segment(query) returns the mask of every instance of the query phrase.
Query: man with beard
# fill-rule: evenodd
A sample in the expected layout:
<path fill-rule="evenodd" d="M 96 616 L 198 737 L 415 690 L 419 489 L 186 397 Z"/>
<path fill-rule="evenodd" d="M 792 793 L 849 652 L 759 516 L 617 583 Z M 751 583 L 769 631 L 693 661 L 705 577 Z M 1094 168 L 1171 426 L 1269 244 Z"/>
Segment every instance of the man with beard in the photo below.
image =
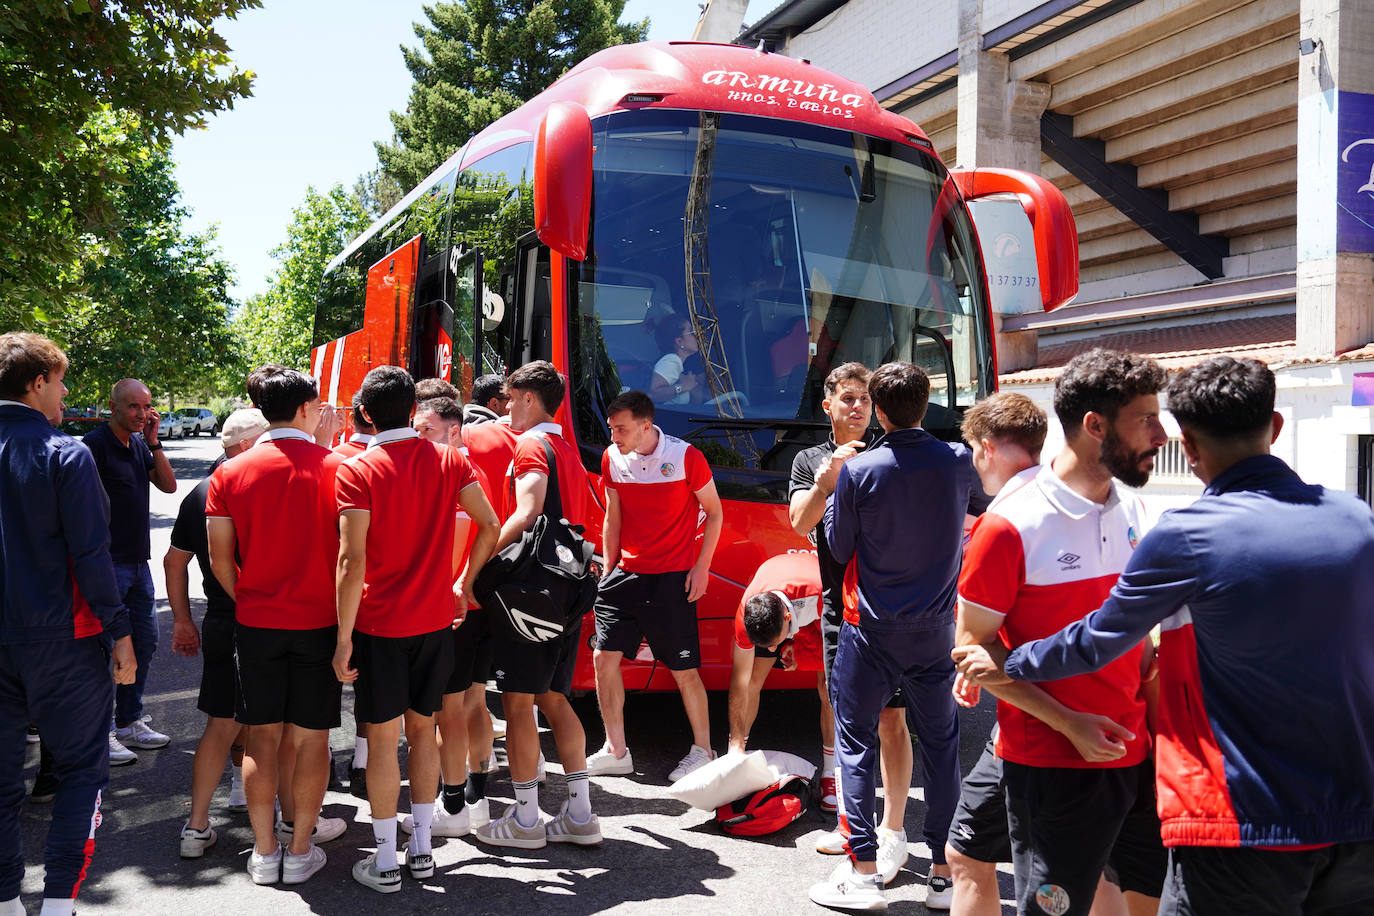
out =
<path fill-rule="evenodd" d="M 980 519 L 965 553 L 959 584 L 958 645 L 1016 645 L 1049 635 L 1096 609 L 1107 596 L 1143 532 L 1144 511 L 1139 498 L 1120 489 L 1116 480 L 1136 488 L 1147 482 L 1157 450 L 1168 440 L 1157 414 L 1164 372 L 1152 359 L 1097 348 L 1072 359 L 1055 383 L 1054 408 L 1065 432 L 1065 449 L 1029 482 L 999 501 Z M 1071 709 L 1093 711 L 1124 727 L 1127 735 L 1102 734 L 1120 753 L 1085 759 L 1070 739 L 1033 714 L 1037 706 L 1015 687 L 988 687 L 999 698 L 996 755 L 1001 759 L 1019 913 L 1087 914 L 1104 866 L 1113 866 L 1132 912 L 1155 912 L 1166 866 L 1157 820 L 1142 674 L 1143 641 L 1099 672 L 1041 684 L 1048 696 Z"/>

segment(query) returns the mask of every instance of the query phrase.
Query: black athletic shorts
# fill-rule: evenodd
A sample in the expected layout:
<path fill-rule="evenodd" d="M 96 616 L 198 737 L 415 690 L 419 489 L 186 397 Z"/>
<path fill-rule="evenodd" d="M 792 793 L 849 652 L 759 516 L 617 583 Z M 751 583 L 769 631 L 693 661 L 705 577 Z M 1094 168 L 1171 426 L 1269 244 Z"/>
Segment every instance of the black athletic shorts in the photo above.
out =
<path fill-rule="evenodd" d="M 492 656 L 492 646 L 489 619 L 486 611 L 481 608 L 471 608 L 458 628 L 453 629 L 454 662 L 452 671 L 444 690 L 445 695 L 464 692 L 474 683 L 484 683 L 489 679 Z"/>
<path fill-rule="evenodd" d="M 582 618 L 567 626 L 562 636 L 543 643 L 534 643 L 522 638 L 506 627 L 492 626 L 492 662 L 493 676 L 500 691 L 504 693 L 523 693 L 537 695 L 551 691 L 570 696 L 578 652 L 581 646 Z"/>
<path fill-rule="evenodd" d="M 700 637 L 695 603 L 687 600 L 685 588 L 687 572 L 635 573 L 616 568 L 601 580 L 595 605 L 596 649 L 620 652 L 631 659 L 636 655 L 642 638 L 646 640 L 656 660 L 675 671 L 700 668 Z"/>
<path fill-rule="evenodd" d="M 342 687 L 333 670 L 332 662 L 337 642 L 337 626 L 305 630 L 258 628 L 236 623 L 234 636 L 238 694 L 235 719 L 244 724 L 261 725 L 284 722 L 308 729 L 322 730 L 339 727 Z"/>
<path fill-rule="evenodd" d="M 994 740 L 990 738 L 982 754 L 961 784 L 961 795 L 948 835 L 948 844 L 961 854 L 977 861 L 989 863 L 1012 862 L 1012 855 L 1002 775 L 1002 762 L 994 753 Z"/>
<path fill-rule="evenodd" d="M 231 719 L 235 717 L 237 706 L 237 679 L 234 654 L 234 636 L 236 624 L 233 614 L 207 614 L 203 618 L 200 629 L 200 654 L 203 664 L 197 708 L 210 717 Z"/>
<path fill-rule="evenodd" d="M 1103 868 L 1110 864 L 1123 891 L 1134 891 L 1150 897 L 1160 897 L 1168 864 L 1156 811 L 1153 764 L 1147 761 L 1134 766 L 1114 768 L 1061 768 L 1028 766 L 1002 761 L 1019 913 L 1070 916 L 1089 913 Z"/>
<path fill-rule="evenodd" d="M 380 637 L 354 631 L 352 665 L 359 672 L 355 684 L 355 716 L 358 721 L 369 723 L 384 723 L 400 717 L 408 710 L 424 715 L 432 715 L 441 708 L 444 691 L 453 669 L 453 640 L 451 626 L 430 633 L 404 637 Z"/>
<path fill-rule="evenodd" d="M 1162 916 L 1207 916 L 1233 913 L 1260 916 L 1349 916 L 1374 913 L 1374 841 L 1341 843 L 1315 850 L 1295 851 L 1207 847 L 1175 847 L 1169 850 L 1169 873 L 1159 911 Z"/>

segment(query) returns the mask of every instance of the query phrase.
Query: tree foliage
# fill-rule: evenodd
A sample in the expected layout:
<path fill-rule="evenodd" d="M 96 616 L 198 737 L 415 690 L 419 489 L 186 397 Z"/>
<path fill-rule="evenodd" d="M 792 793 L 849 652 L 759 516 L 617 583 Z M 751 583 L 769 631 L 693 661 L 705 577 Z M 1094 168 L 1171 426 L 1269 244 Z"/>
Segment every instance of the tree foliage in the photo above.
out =
<path fill-rule="evenodd" d="M 189 212 L 178 201 L 179 193 L 169 156 L 145 137 L 122 185 L 109 189 L 118 230 L 107 249 L 92 249 L 80 260 L 77 276 L 85 294 L 68 298 L 43 327 L 66 349 L 73 367 L 68 377 L 72 404 L 103 403 L 113 383 L 126 375 L 143 379 L 154 392 L 196 393 L 209 388 L 216 373 L 238 364 L 230 338 L 228 316 L 233 270 L 220 255 L 213 231 L 192 234 L 184 224 Z"/>
<path fill-rule="evenodd" d="M 369 224 L 372 218 L 360 196 L 336 185 L 324 194 L 308 187 L 304 201 L 294 209 L 286 240 L 270 252 L 278 263 L 267 292 L 251 297 L 234 317 L 233 328 L 239 350 L 249 367 L 275 362 L 307 371 L 316 305 L 326 296 L 324 267 Z"/>
<path fill-rule="evenodd" d="M 92 237 L 109 238 L 117 224 L 116 189 L 147 154 L 148 140 L 164 148 L 172 135 L 203 124 L 205 115 L 231 107 L 236 99 L 250 95 L 252 73 L 232 67 L 228 47 L 213 27 L 216 20 L 260 5 L 260 0 L 30 0 L 0 5 L 0 318 L 6 326 L 34 326 L 77 285 L 82 257 L 91 249 Z"/>
<path fill-rule="evenodd" d="M 401 49 L 414 81 L 406 112 L 391 114 L 395 135 L 393 142 L 376 144 L 383 171 L 406 189 L 414 187 L 473 135 L 536 95 L 572 66 L 604 47 L 645 39 L 649 22 L 619 23 L 625 0 L 461 0 L 424 7 L 429 24 L 416 23 L 415 33 L 422 47 Z"/>

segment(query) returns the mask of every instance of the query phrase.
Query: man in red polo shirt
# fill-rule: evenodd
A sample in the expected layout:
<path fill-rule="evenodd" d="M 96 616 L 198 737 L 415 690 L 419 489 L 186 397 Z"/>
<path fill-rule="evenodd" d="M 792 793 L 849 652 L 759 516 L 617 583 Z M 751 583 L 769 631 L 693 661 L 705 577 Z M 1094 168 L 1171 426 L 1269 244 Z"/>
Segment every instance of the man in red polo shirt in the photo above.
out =
<path fill-rule="evenodd" d="M 674 781 L 715 758 L 710 743 L 707 697 L 699 675 L 700 651 L 696 602 L 707 590 L 710 565 L 723 523 L 723 513 L 707 461 L 698 449 L 654 426 L 654 401 L 644 392 L 630 391 L 617 396 L 607 407 L 612 443 L 602 457 L 602 473 L 607 492 L 607 511 L 603 539 L 605 566 L 595 609 L 597 632 L 595 659 L 598 698 L 606 733 L 606 744 L 587 761 L 594 774 L 633 774 L 623 720 L 624 690 L 620 664 L 625 655 L 633 657 L 645 637 L 655 658 L 670 670 L 680 690 L 693 735 L 693 746 L 668 777 Z M 699 514 L 705 513 L 704 535 L 698 551 Z"/>
<path fill-rule="evenodd" d="M 421 439 L 409 423 L 415 408 L 415 386 L 407 371 L 393 365 L 371 369 L 360 388 L 361 410 L 378 431 L 367 451 L 342 465 L 337 478 L 340 541 L 337 580 L 339 628 L 333 667 L 340 681 L 355 683 L 358 713 L 368 724 L 369 759 L 367 780 L 377 852 L 356 863 L 352 872 L 356 881 L 385 894 L 401 889 L 396 844 L 396 810 L 400 787 L 397 747 L 404 719 L 414 828 L 406 859 L 413 878 L 430 877 L 434 870 L 431 842 L 435 795 L 440 777 L 434 718 L 453 667 L 452 627 L 462 621 L 475 576 L 490 554 L 500 528 L 469 462 L 459 451 Z M 465 570 L 459 566 L 467 540 L 458 538 L 456 512 L 460 506 L 479 529 Z"/>
<path fill-rule="evenodd" d="M 821 703 L 820 728 L 823 747 L 834 747 L 834 718 L 829 699 L 824 670 L 820 617 L 823 588 L 817 555 L 808 552 L 784 554 L 770 558 L 761 564 L 744 592 L 736 618 L 731 685 L 729 695 L 730 753 L 744 753 L 756 714 L 761 690 L 771 669 L 817 671 L 817 688 Z M 838 799 L 833 793 L 821 799 L 822 810 L 833 813 Z"/>
<path fill-rule="evenodd" d="M 329 772 L 329 729 L 339 725 L 341 689 L 330 668 L 337 623 L 330 568 L 338 548 L 333 498 L 335 472 L 343 459 L 312 441 L 322 410 L 314 380 L 295 370 L 271 364 L 254 371 L 247 380 L 250 393 L 270 425 L 257 446 L 222 464 L 212 476 L 205 505 L 211 569 L 235 605 L 235 643 L 239 688 L 237 719 L 251 728 L 245 751 L 244 784 L 256 843 L 247 867 L 255 884 L 301 883 L 324 866 L 327 857 L 311 843 Z M 294 812 L 290 847 L 284 856 L 274 832 L 274 800 L 278 786 L 277 757 L 287 723 L 296 761 L 290 783 Z"/>
<path fill-rule="evenodd" d="M 595 845 L 602 841 L 598 818 L 591 811 L 583 725 L 567 700 L 580 641 L 582 619 L 568 625 L 561 636 L 539 644 L 522 638 L 493 614 L 493 667 L 507 721 L 506 744 L 515 802 L 501 818 L 474 832 L 480 842 L 501 846 L 536 850 L 550 842 Z M 550 471 L 543 445 L 546 441 L 554 452 L 557 469 L 556 485 L 564 517 L 573 525 L 588 525 L 601 510 L 577 451 L 562 435 L 561 426 L 552 420 L 566 393 L 566 381 L 550 363 L 541 359 L 520 368 L 510 375 L 511 427 L 520 433 L 504 486 L 515 491 L 514 504 L 496 545 L 498 551 L 518 540 L 543 512 L 550 485 Z M 539 738 L 533 712 L 535 703 L 552 729 L 565 775 L 569 797 L 559 815 L 542 825 L 538 799 Z M 493 422 L 473 427 L 482 430 L 500 425 Z"/>

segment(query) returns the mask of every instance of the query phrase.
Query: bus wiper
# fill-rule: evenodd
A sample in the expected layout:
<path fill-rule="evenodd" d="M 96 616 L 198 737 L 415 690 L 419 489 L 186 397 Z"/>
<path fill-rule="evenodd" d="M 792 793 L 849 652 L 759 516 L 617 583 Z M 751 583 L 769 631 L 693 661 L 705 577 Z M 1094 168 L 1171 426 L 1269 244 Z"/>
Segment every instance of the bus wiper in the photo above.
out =
<path fill-rule="evenodd" d="M 754 431 L 769 429 L 801 429 L 830 430 L 831 424 L 827 422 L 797 419 L 777 418 L 738 418 L 716 417 L 688 417 L 688 423 L 700 424 L 687 434 L 689 438 L 707 429 L 739 430 Z"/>

